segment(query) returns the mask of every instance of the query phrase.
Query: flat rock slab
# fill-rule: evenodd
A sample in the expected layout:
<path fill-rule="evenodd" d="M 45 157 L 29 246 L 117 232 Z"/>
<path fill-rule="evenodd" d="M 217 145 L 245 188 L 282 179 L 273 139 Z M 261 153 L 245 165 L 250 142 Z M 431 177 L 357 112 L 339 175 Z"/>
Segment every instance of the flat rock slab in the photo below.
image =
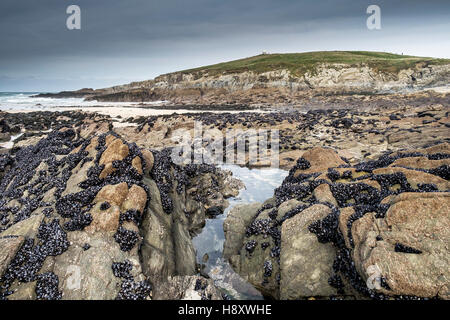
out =
<path fill-rule="evenodd" d="M 280 267 L 281 272 L 280 295 L 280 299 L 302 299 L 315 296 L 328 296 L 336 294 L 336 289 L 332 287 L 328 284 L 328 280 L 332 273 L 332 267 L 336 252 L 332 245 L 319 243 L 316 236 L 308 230 L 308 226 L 315 221 L 324 218 L 331 213 L 331 209 L 324 205 L 318 204 L 310 207 L 283 223 L 281 235 L 281 244 Z"/>
<path fill-rule="evenodd" d="M 436 296 L 443 299 L 450 299 L 450 288 L 449 284 L 450 274 L 449 264 L 450 258 L 449 240 L 450 236 L 450 193 L 404 193 L 391 199 L 391 205 L 384 219 L 374 219 L 374 215 L 368 214 L 353 223 L 352 229 L 355 245 L 353 256 L 356 266 L 367 278 L 375 266 L 379 274 L 377 276 L 384 278 L 390 289 L 381 288 L 380 291 L 392 295 L 409 295 L 432 298 Z"/>

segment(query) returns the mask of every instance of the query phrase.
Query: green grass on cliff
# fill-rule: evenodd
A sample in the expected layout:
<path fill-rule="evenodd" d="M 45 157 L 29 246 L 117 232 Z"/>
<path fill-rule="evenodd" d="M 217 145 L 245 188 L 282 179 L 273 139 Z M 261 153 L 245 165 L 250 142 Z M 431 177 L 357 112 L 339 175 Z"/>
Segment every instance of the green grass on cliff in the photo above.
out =
<path fill-rule="evenodd" d="M 237 73 L 248 71 L 252 71 L 258 73 L 282 69 L 286 69 L 296 76 L 302 76 L 307 72 L 314 73 L 317 66 L 323 63 L 336 64 L 345 64 L 355 66 L 367 65 L 379 72 L 396 73 L 403 69 L 414 68 L 419 62 L 428 65 L 450 64 L 450 59 L 442 59 L 402 55 L 380 52 L 356 51 L 319 51 L 317 52 L 277 54 L 263 54 L 256 56 L 218 64 L 180 71 L 180 73 L 196 73 L 201 74 L 207 71 L 209 75 Z"/>

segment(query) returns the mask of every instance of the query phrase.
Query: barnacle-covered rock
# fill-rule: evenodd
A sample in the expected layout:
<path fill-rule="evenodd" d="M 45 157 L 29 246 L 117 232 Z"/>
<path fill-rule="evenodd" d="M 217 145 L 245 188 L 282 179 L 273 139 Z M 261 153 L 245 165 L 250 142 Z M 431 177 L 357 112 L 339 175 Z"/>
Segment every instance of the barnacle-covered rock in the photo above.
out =
<path fill-rule="evenodd" d="M 143 148 L 142 153 L 143 157 L 145 161 L 145 173 L 148 174 L 149 174 L 153 167 L 154 161 L 153 153 L 148 150 L 144 149 Z"/>
<path fill-rule="evenodd" d="M 96 198 L 94 200 L 95 203 L 102 202 L 107 202 L 115 205 L 120 207 L 125 200 L 127 196 L 129 191 L 128 186 L 126 182 L 122 182 L 114 185 L 107 185 L 102 188 L 97 194 Z"/>
<path fill-rule="evenodd" d="M 450 192 L 436 193 L 403 193 L 393 198 L 390 202 L 390 206 L 384 218 L 378 220 L 372 215 L 368 214 L 353 223 L 352 232 L 354 243 L 353 259 L 359 272 L 366 278 L 372 276 L 370 266 L 377 266 L 377 277 L 383 280 L 387 286 L 378 289 L 386 295 L 400 295 L 417 296 L 429 298 L 437 297 L 443 299 L 450 299 L 450 288 L 447 280 L 450 276 L 448 265 L 450 255 L 448 244 L 450 237 Z"/>
<path fill-rule="evenodd" d="M 294 177 L 297 177 L 301 174 L 308 174 L 326 171 L 328 168 L 335 167 L 346 164 L 333 149 L 329 149 L 318 147 L 316 147 L 304 153 L 300 159 L 303 159 L 302 165 L 298 165 L 298 169 L 294 172 Z"/>
<path fill-rule="evenodd" d="M 120 140 L 122 139 L 118 139 L 111 135 L 108 135 L 105 140 L 105 143 L 107 147 L 105 151 L 103 152 L 99 161 L 99 165 L 105 165 L 106 163 L 110 163 L 114 161 L 120 161 L 124 159 L 128 155 L 129 151 L 129 147 Z"/>
<path fill-rule="evenodd" d="M 153 153 L 123 139 L 113 132 L 106 132 L 92 137 L 66 127 L 39 138 L 36 145 L 31 144 L 18 150 L 13 157 L 4 157 L 8 170 L 2 171 L 0 207 L 0 299 L 150 299 L 153 283 L 159 283 L 174 275 L 194 275 L 196 271 L 196 257 L 191 238 L 205 223 L 205 212 L 213 197 L 221 199 L 236 191 L 224 188 L 227 175 L 212 166 L 198 166 L 180 167 L 171 162 L 169 150 L 159 152 L 155 166 Z M 129 266 L 126 273 L 116 271 L 123 265 Z M 94 128 L 82 126 L 81 131 L 91 132 Z M 214 185 L 214 194 L 206 189 Z M 187 194 L 188 187 L 197 190 Z"/>
<path fill-rule="evenodd" d="M 24 237 L 20 236 L 4 236 L 0 238 L 0 274 L 3 274 L 9 264 L 18 251 L 25 239 Z"/>
<path fill-rule="evenodd" d="M 239 221 L 246 226 L 234 226 L 233 221 L 239 218 L 230 213 L 225 222 L 225 226 L 233 225 L 232 230 L 228 226 L 225 248 L 232 248 L 231 253 L 226 255 L 237 272 L 265 294 L 275 298 L 290 299 L 305 299 L 311 297 L 326 297 L 388 299 L 426 299 L 435 298 L 448 299 L 448 272 L 450 228 L 449 167 L 450 151 L 448 142 L 420 149 L 387 153 L 378 158 L 351 165 L 339 157 L 333 150 L 316 148 L 305 153 L 291 170 L 289 175 L 274 193 L 275 199 L 252 214 L 253 218 Z"/>

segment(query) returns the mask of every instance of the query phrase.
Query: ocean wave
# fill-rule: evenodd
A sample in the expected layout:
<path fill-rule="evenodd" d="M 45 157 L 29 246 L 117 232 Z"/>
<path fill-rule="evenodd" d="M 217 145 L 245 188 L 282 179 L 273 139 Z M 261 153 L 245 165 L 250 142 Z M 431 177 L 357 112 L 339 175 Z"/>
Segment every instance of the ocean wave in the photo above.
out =
<path fill-rule="evenodd" d="M 33 93 L 11 92 L 0 92 L 0 109 L 5 110 L 23 110 L 34 109 L 38 110 L 53 109 L 60 107 L 89 107 L 102 106 L 106 107 L 117 106 L 117 107 L 124 106 L 135 106 L 141 103 L 137 102 L 99 102 L 95 100 L 91 101 L 86 101 L 82 98 L 55 98 L 33 97 L 38 93 L 34 92 Z M 155 102 L 146 102 L 146 104 L 152 104 L 156 105 L 163 102 L 161 101 L 157 101 Z"/>

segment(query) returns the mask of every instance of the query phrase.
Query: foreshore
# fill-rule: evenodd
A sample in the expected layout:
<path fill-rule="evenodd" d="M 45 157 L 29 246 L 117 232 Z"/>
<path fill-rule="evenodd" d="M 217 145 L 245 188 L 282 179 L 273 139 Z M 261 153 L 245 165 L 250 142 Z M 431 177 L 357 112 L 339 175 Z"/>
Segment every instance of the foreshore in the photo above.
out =
<path fill-rule="evenodd" d="M 440 259 L 449 253 L 443 244 L 448 238 L 448 209 L 450 149 L 449 94 L 432 95 L 422 94 L 414 99 L 369 99 L 359 109 L 337 104 L 335 108 L 310 108 L 306 111 L 291 107 L 263 112 L 252 110 L 210 112 L 168 111 L 160 114 L 154 109 L 113 107 L 58 111 L 0 112 L 0 130 L 7 147 L 0 149 L 0 255 L 7 258 L 0 262 L 0 299 L 229 299 L 228 294 L 214 285 L 198 260 L 192 240 L 204 227 L 206 220 L 222 214 L 229 204 L 227 199 L 238 196 L 244 185 L 227 171 L 208 164 L 179 165 L 173 162 L 170 148 L 177 146 L 181 132 L 193 133 L 198 122 L 208 132 L 277 130 L 279 134 L 279 167 L 290 172 L 282 184 L 263 204 L 251 203 L 233 208 L 224 223 L 225 241 L 223 254 L 234 270 L 265 297 L 279 299 L 337 298 L 342 299 L 388 299 L 449 298 L 440 274 L 449 273 Z M 372 276 L 372 270 L 381 282 L 368 289 L 363 283 Z M 248 167 L 265 167 L 267 158 L 258 162 L 241 164 Z M 413 265 L 403 258 L 412 253 L 417 257 Z M 410 212 L 419 212 L 426 218 L 425 223 Z M 418 277 L 414 285 L 409 280 L 411 276 Z M 370 266 L 376 264 L 380 268 L 374 271 Z M 430 267 L 427 261 L 433 261 L 435 267 Z M 441 236 L 428 238 L 429 233 Z M 308 276 L 320 273 L 317 279 Z"/>

